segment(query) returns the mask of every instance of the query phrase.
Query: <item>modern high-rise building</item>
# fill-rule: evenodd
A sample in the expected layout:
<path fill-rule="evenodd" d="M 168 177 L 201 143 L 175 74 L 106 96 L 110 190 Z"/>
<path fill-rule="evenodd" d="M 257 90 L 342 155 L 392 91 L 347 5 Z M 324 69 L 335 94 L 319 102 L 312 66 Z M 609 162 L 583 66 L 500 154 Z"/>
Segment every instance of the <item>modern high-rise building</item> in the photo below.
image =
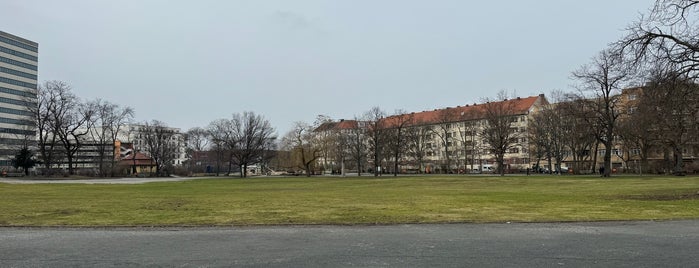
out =
<path fill-rule="evenodd" d="M 23 146 L 34 146 L 35 136 L 35 125 L 30 107 L 36 107 L 37 97 L 35 92 L 37 88 L 38 64 L 38 43 L 1 31 L 0 32 L 0 168 L 6 168 L 11 166 L 11 160 Z"/>

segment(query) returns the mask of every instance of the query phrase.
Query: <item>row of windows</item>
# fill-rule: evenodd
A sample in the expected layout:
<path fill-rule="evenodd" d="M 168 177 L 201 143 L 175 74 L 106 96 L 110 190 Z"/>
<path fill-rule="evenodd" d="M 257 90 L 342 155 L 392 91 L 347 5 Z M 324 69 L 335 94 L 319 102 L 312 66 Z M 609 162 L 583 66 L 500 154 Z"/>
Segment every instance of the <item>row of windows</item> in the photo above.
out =
<path fill-rule="evenodd" d="M 0 113 L 14 114 L 16 115 L 29 116 L 33 116 L 33 113 L 29 111 L 25 110 L 20 110 L 9 108 L 4 107 L 0 107 Z"/>
<path fill-rule="evenodd" d="M 33 121 L 27 120 L 16 119 L 0 117 L 0 123 L 3 123 L 21 125 L 33 126 L 35 125 Z"/>
<path fill-rule="evenodd" d="M 23 139 L 2 138 L 0 138 L 0 139 L 0 144 L 7 145 L 23 145 L 27 143 L 27 141 Z"/>
<path fill-rule="evenodd" d="M 22 77 L 35 80 L 37 79 L 37 75 L 31 74 L 16 70 L 3 67 L 0 67 L 0 72 Z"/>
<path fill-rule="evenodd" d="M 24 53 L 14 50 L 4 47 L 0 46 L 0 52 L 6 53 L 12 55 L 30 60 L 36 62 L 38 61 L 38 57 L 34 56 Z"/>
<path fill-rule="evenodd" d="M 36 84 L 28 83 L 16 80 L 3 77 L 0 77 L 0 82 L 19 86 L 29 88 L 34 89 L 38 88 Z"/>
<path fill-rule="evenodd" d="M 15 46 L 34 52 L 37 52 L 38 54 L 38 48 L 34 46 L 33 46 L 14 40 L 0 35 L 0 42 L 1 42 Z"/>
<path fill-rule="evenodd" d="M 0 155 L 5 156 L 11 156 L 13 157 L 18 153 L 19 149 L 19 148 L 17 149 L 0 149 Z"/>
<path fill-rule="evenodd" d="M 33 102 L 29 102 L 21 100 L 12 99 L 8 98 L 0 97 L 0 103 L 5 103 L 17 105 L 27 107 L 36 107 L 37 105 L 37 104 Z"/>
<path fill-rule="evenodd" d="M 5 93 L 20 96 L 24 97 L 37 98 L 37 96 L 35 93 L 24 91 L 18 90 L 2 87 L 0 87 L 0 93 Z"/>
<path fill-rule="evenodd" d="M 16 129 L 6 128 L 0 128 L 0 133 L 10 134 L 27 135 L 36 135 L 36 133 L 35 131 L 27 130 Z"/>
<path fill-rule="evenodd" d="M 38 67 L 35 65 L 30 64 L 18 61 L 4 57 L 0 56 L 0 62 L 2 62 L 16 66 L 31 70 L 36 71 L 38 70 Z"/>

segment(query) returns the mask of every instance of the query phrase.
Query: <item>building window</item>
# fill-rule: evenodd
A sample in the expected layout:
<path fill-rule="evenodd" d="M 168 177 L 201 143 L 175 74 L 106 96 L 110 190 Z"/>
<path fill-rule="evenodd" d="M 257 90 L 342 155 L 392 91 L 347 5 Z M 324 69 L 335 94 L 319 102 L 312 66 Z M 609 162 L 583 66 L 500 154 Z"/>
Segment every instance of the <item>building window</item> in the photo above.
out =
<path fill-rule="evenodd" d="M 37 79 L 37 75 L 32 74 L 19 71 L 12 69 L 1 67 L 0 68 L 0 72 L 8 74 L 26 78 L 35 80 Z"/>
<path fill-rule="evenodd" d="M 633 155 L 640 155 L 640 149 L 638 148 L 634 148 L 630 150 L 630 154 Z"/>
<path fill-rule="evenodd" d="M 35 56 L 34 56 L 24 53 L 14 50 L 4 47 L 0 46 L 0 52 L 1 52 L 15 56 L 30 60 L 35 62 L 39 59 Z"/>
<path fill-rule="evenodd" d="M 0 62 L 2 62 L 16 66 L 30 70 L 37 71 L 38 69 L 39 68 L 35 65 L 29 64 L 22 62 L 14 60 L 4 57 L 0 56 Z"/>
<path fill-rule="evenodd" d="M 2 36 L 0 36 L 0 42 L 1 42 L 18 47 L 34 52 L 38 52 L 38 48 L 33 46 L 28 45 L 24 43 L 18 41 Z"/>

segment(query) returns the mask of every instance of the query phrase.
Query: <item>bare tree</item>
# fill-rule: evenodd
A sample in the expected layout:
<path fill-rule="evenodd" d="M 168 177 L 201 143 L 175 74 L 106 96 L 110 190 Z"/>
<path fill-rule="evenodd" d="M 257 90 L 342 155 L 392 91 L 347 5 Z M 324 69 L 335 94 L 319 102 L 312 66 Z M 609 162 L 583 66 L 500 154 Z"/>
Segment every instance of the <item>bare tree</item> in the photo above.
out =
<path fill-rule="evenodd" d="M 241 169 L 241 177 L 247 177 L 247 168 L 249 165 L 261 162 L 275 139 L 274 130 L 268 120 L 263 117 L 252 112 L 245 112 L 242 114 L 234 114 L 232 118 L 233 139 L 239 143 L 233 151 L 234 157 Z"/>
<path fill-rule="evenodd" d="M 384 157 L 382 154 L 384 151 L 386 144 L 387 134 L 386 127 L 382 120 L 387 114 L 378 107 L 373 107 L 364 114 L 364 121 L 367 125 L 366 130 L 366 136 L 369 142 L 369 148 L 368 148 L 372 155 L 374 176 L 379 176 L 382 171 L 381 168 L 382 161 Z"/>
<path fill-rule="evenodd" d="M 46 170 L 50 174 L 58 153 L 58 137 L 55 130 L 59 127 L 55 119 L 68 110 L 64 106 L 65 100 L 74 97 L 70 91 L 71 87 L 66 83 L 61 81 L 47 81 L 38 87 L 36 92 L 37 98 L 37 105 L 28 107 L 34 118 L 37 128 L 38 144 L 38 148 L 40 159 Z M 54 115 L 59 113 L 59 116 Z"/>
<path fill-rule="evenodd" d="M 213 121 L 207 126 L 206 131 L 206 135 L 209 139 L 211 144 L 211 149 L 215 157 L 216 163 L 216 175 L 218 176 L 221 169 L 222 162 L 223 160 L 229 152 L 227 143 L 230 139 L 230 121 L 227 119 L 219 119 Z M 233 161 L 229 158 L 227 158 L 229 162 L 229 173 L 230 171 L 230 163 Z"/>
<path fill-rule="evenodd" d="M 368 150 L 366 142 L 366 126 L 364 121 L 361 121 L 356 118 L 355 119 L 356 124 L 355 124 L 347 131 L 346 136 L 347 145 L 349 153 L 350 158 L 355 162 L 357 170 L 358 176 L 361 176 L 363 168 L 367 158 Z"/>
<path fill-rule="evenodd" d="M 200 127 L 193 127 L 187 131 L 185 135 L 186 147 L 186 153 L 189 160 L 187 163 L 189 172 L 194 172 L 194 166 L 198 165 L 200 161 L 199 157 L 203 152 L 209 148 L 208 146 L 210 141 L 209 138 L 209 134 L 207 130 Z M 201 172 L 201 170 L 199 170 L 195 172 Z"/>
<path fill-rule="evenodd" d="M 413 123 L 413 115 L 401 110 L 397 110 L 394 115 L 385 119 L 383 124 L 387 127 L 387 148 L 393 160 L 393 175 L 397 176 L 399 169 L 399 163 L 402 156 L 406 150 L 406 128 Z"/>
<path fill-rule="evenodd" d="M 530 121 L 528 125 L 528 136 L 530 143 L 531 147 L 529 150 L 529 157 L 533 156 L 536 159 L 534 167 L 536 168 L 536 172 L 539 172 L 541 169 L 541 160 L 545 158 L 548 159 L 549 146 L 549 139 L 548 126 L 546 125 L 544 120 L 538 120 L 536 115 Z"/>
<path fill-rule="evenodd" d="M 650 129 L 658 132 L 658 136 L 662 143 L 669 147 L 672 152 L 674 162 L 673 173 L 677 175 L 684 175 L 683 149 L 688 146 L 690 142 L 695 140 L 697 128 L 697 119 L 699 115 L 699 86 L 691 81 L 686 75 L 671 71 L 659 70 L 655 74 L 648 86 L 644 88 L 643 98 L 641 105 L 647 105 L 655 108 L 657 113 L 664 115 L 655 122 L 655 129 Z"/>
<path fill-rule="evenodd" d="M 300 167 L 302 167 L 305 171 L 306 176 L 310 177 L 313 173 L 313 166 L 317 159 L 322 156 L 322 149 L 318 138 L 313 131 L 316 128 L 304 122 L 296 122 L 290 131 L 286 134 L 282 140 L 282 147 L 292 152 L 293 156 L 298 162 Z"/>
<path fill-rule="evenodd" d="M 332 149 L 335 163 L 340 163 L 340 168 L 339 172 L 342 176 L 346 176 L 346 160 L 351 157 L 350 148 L 350 142 L 351 136 L 350 134 L 351 130 L 347 129 L 341 129 L 337 128 L 331 130 L 332 132 L 333 139 Z"/>
<path fill-rule="evenodd" d="M 93 117 L 94 131 L 90 131 L 92 141 L 96 143 L 98 169 L 101 176 L 106 176 L 108 172 L 114 177 L 114 168 L 116 164 L 115 145 L 119 132 L 124 125 L 132 120 L 134 113 L 133 109 L 129 107 L 123 107 L 97 98 L 92 105 L 95 109 L 95 113 Z"/>
<path fill-rule="evenodd" d="M 635 167 L 640 173 L 650 171 L 648 159 L 651 149 L 659 145 L 660 134 L 659 130 L 658 122 L 663 119 L 663 115 L 659 114 L 655 104 L 655 100 L 651 99 L 643 94 L 644 88 L 638 88 L 627 94 L 628 97 L 633 96 L 631 100 L 627 100 L 625 107 L 625 115 L 620 120 L 617 132 L 629 154 L 628 158 L 641 162 Z"/>
<path fill-rule="evenodd" d="M 432 131 L 431 127 L 427 126 L 416 125 L 410 127 L 406 129 L 406 136 L 407 156 L 415 160 L 418 166 L 418 172 L 423 174 L 424 170 L 424 159 L 432 148 L 428 145 L 430 140 L 429 136 L 431 135 Z"/>
<path fill-rule="evenodd" d="M 627 81 L 631 78 L 632 73 L 624 62 L 621 56 L 609 50 L 601 51 L 597 57 L 593 58 L 591 63 L 583 66 L 572 73 L 572 77 L 580 82 L 579 88 L 581 93 L 581 97 L 593 113 L 601 134 L 598 138 L 605 148 L 604 163 L 604 177 L 609 177 L 612 169 L 611 162 L 611 155 L 614 144 L 615 129 L 617 125 L 617 120 L 620 115 L 620 110 L 618 106 L 619 99 L 619 94 Z"/>
<path fill-rule="evenodd" d="M 219 119 L 210 123 L 208 129 L 209 135 L 212 139 L 212 143 L 214 146 L 214 150 L 217 156 L 218 162 L 217 161 L 219 170 L 221 162 L 225 156 L 227 163 L 227 170 L 226 175 L 230 175 L 234 162 L 236 166 L 240 166 L 236 153 L 240 146 L 243 133 L 239 128 L 241 124 L 240 122 L 234 122 L 234 119 Z M 241 177 L 242 175 L 242 169 L 241 171 Z"/>
<path fill-rule="evenodd" d="M 630 55 L 636 65 L 655 64 L 659 62 L 665 63 L 675 67 L 678 72 L 692 78 L 697 78 L 699 74 L 699 31 L 699 21 L 697 16 L 699 11 L 699 0 L 657 0 L 649 15 L 642 17 L 628 28 L 628 35 L 618 42 L 616 48 L 622 53 Z"/>
<path fill-rule="evenodd" d="M 328 161 L 334 158 L 333 156 L 335 147 L 334 145 L 336 136 L 333 131 L 321 131 L 315 133 L 317 145 L 319 146 L 322 162 L 322 170 L 324 171 L 328 169 L 334 169 L 334 167 L 331 167 Z M 318 127 L 326 123 L 332 123 L 333 120 L 327 115 L 318 115 L 312 126 Z"/>
<path fill-rule="evenodd" d="M 175 132 L 164 123 L 158 120 L 154 120 L 149 123 L 145 122 L 141 128 L 141 134 L 143 135 L 146 148 L 151 157 L 155 163 L 156 167 L 156 175 L 162 176 L 164 170 L 169 168 L 173 160 L 178 147 L 174 138 Z"/>
<path fill-rule="evenodd" d="M 480 114 L 478 110 L 474 109 L 466 109 L 459 113 L 458 117 L 460 122 L 458 123 L 456 139 L 461 143 L 464 157 L 464 171 L 469 172 L 473 170 L 476 162 L 476 158 L 480 151 L 479 144 L 479 136 L 478 129 L 479 125 L 478 121 Z"/>
<path fill-rule="evenodd" d="M 534 143 L 540 146 L 543 151 L 543 155 L 547 158 L 549 166 L 549 170 L 554 171 L 561 171 L 561 161 L 566 158 L 566 154 L 567 148 L 566 143 L 566 139 L 569 132 L 567 128 L 566 120 L 559 106 L 554 104 L 550 104 L 543 107 L 543 109 L 533 116 L 529 125 L 535 139 Z M 552 168 L 552 158 L 556 162 Z"/>
<path fill-rule="evenodd" d="M 92 118 L 96 111 L 95 103 L 81 103 L 79 98 L 71 93 L 63 94 L 59 105 L 61 107 L 52 114 L 55 127 L 54 132 L 63 148 L 62 148 L 66 158 L 68 167 L 68 174 L 74 175 L 74 161 L 77 153 L 82 147 L 86 137 L 90 132 L 94 125 Z"/>
<path fill-rule="evenodd" d="M 456 128 L 456 122 L 460 114 L 455 109 L 451 108 L 446 108 L 438 111 L 437 120 L 437 124 L 432 128 L 432 133 L 438 137 L 440 141 L 441 148 L 443 148 L 444 158 L 445 159 L 443 164 L 442 169 L 444 173 L 450 173 L 452 169 L 451 160 L 451 151 L 450 149 L 453 145 L 454 141 L 456 137 L 454 129 Z"/>
<path fill-rule="evenodd" d="M 511 101 L 507 101 L 507 92 L 500 91 L 497 97 L 497 101 L 484 100 L 483 108 L 484 124 L 481 134 L 487 144 L 488 148 L 495 156 L 498 167 L 498 171 L 503 177 L 505 172 L 505 166 L 504 157 L 507 152 L 518 144 L 517 138 L 518 134 L 515 130 L 512 125 L 518 119 L 515 115 L 516 109 L 515 102 Z"/>
<path fill-rule="evenodd" d="M 557 104 L 557 108 L 565 118 L 563 121 L 564 138 L 566 146 L 571 152 L 574 174 L 578 174 L 582 173 L 583 167 L 588 168 L 592 174 L 595 172 L 596 152 L 596 147 L 601 134 L 593 107 L 587 104 L 587 100 L 575 95 L 568 95 L 565 101 Z M 589 166 L 584 163 L 591 162 Z"/>

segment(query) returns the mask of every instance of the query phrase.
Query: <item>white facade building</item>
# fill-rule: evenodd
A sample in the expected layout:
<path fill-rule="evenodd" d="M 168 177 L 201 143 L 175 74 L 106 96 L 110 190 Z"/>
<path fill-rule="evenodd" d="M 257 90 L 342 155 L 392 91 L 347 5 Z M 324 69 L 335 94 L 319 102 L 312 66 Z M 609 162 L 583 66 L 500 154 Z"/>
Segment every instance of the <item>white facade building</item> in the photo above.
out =
<path fill-rule="evenodd" d="M 32 113 L 26 108 L 36 104 L 37 98 L 35 92 L 37 88 L 38 66 L 38 44 L 20 37 L 0 31 L 0 166 L 5 167 L 11 166 L 11 160 L 16 154 L 29 140 L 34 141 L 35 129 Z"/>
<path fill-rule="evenodd" d="M 134 124 L 129 124 L 122 127 L 117 138 L 122 144 L 127 143 L 133 144 L 135 150 L 150 156 L 150 154 L 146 140 L 146 136 L 144 132 L 146 128 L 146 125 Z M 185 135 L 181 132 L 180 128 L 166 127 L 164 128 L 168 133 L 167 138 L 169 141 L 175 148 L 172 153 L 173 154 L 167 158 L 172 158 L 171 164 L 174 166 L 181 166 L 187 160 Z"/>

